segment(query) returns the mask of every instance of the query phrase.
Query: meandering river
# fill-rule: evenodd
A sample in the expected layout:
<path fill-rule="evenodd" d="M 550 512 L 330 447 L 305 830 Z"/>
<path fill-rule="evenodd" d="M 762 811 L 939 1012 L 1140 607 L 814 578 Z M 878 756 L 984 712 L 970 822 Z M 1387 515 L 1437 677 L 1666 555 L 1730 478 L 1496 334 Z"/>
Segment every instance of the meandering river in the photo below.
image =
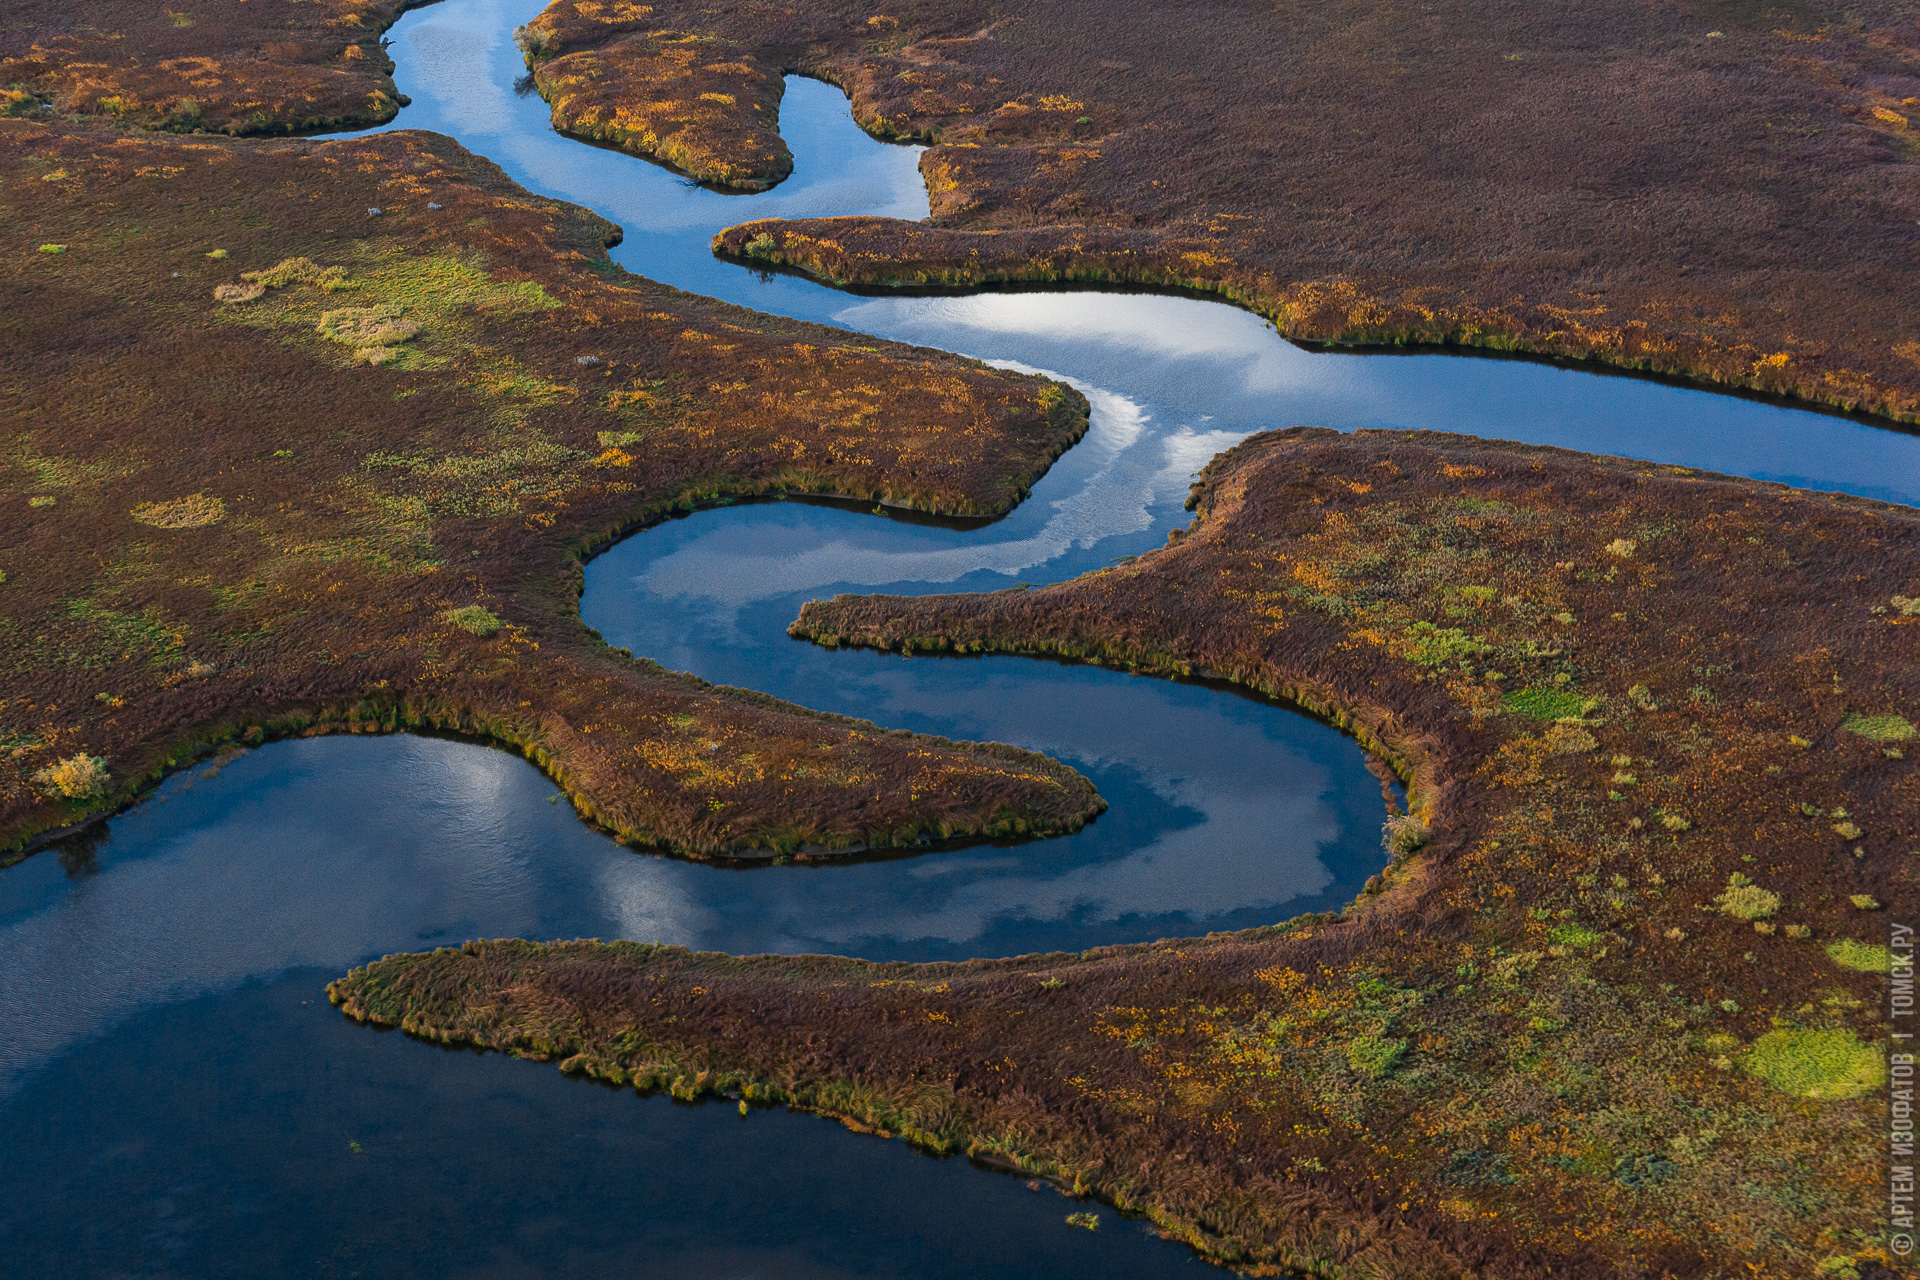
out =
<path fill-rule="evenodd" d="M 714 260 L 712 232 L 752 217 L 927 213 L 915 149 L 866 138 L 833 87 L 791 79 L 780 122 L 796 158 L 794 178 L 761 196 L 723 196 L 641 160 L 553 135 L 544 103 L 513 88 L 524 69 L 509 34 L 541 0 L 448 0 L 405 16 L 391 35 L 399 85 L 414 101 L 393 125 L 449 133 L 535 191 L 590 206 L 626 229 L 614 257 L 635 272 L 740 304 L 1050 372 L 1085 391 L 1093 427 L 1006 520 L 966 530 L 793 502 L 710 509 L 637 534 L 590 565 L 582 614 L 612 642 L 706 677 L 898 727 L 1016 743 L 1066 759 L 1093 778 L 1113 807 L 1075 837 L 817 867 L 721 868 L 635 854 L 588 830 L 524 760 L 469 743 L 412 736 L 284 742 L 187 773 L 89 839 L 0 873 L 0 1152 L 14 1184 L 0 1211 L 0 1251 L 20 1272 L 154 1276 L 562 1274 L 766 1276 L 1156 1276 L 1203 1272 L 1188 1252 L 1104 1210 L 1094 1233 L 1066 1226 L 1059 1196 L 800 1116 L 641 1100 L 517 1060 L 437 1049 L 349 1024 L 325 1004 L 324 982 L 371 956 L 489 936 L 644 938 L 715 949 L 939 960 L 1071 948 L 1258 924 L 1347 901 L 1378 864 L 1383 795 L 1357 747 L 1323 724 L 1231 691 L 1018 659 L 912 659 L 812 648 L 783 634 L 802 601 L 841 590 L 946 591 L 1057 581 L 1163 543 L 1198 466 L 1249 432 L 1284 425 L 1431 427 L 1647 458 L 1901 501 L 1920 502 L 1920 438 L 1838 416 L 1522 360 L 1303 352 L 1243 310 L 1190 298 L 1074 291 L 864 298 Z"/>

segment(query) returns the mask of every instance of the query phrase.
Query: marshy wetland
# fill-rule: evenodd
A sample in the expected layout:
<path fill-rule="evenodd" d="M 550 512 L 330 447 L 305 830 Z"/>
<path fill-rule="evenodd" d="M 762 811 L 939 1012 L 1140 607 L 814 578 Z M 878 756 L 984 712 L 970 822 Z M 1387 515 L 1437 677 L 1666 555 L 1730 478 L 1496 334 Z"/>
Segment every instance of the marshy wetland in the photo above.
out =
<path fill-rule="evenodd" d="M 22 1031 L 0 1061 L 0 1138 L 24 1190 L 0 1215 L 7 1256 L 99 1272 L 446 1274 L 591 1266 L 643 1273 L 1195 1275 L 1208 1259 L 1329 1274 L 1716 1274 L 1737 1262 L 1871 1271 L 1860 1135 L 1875 1105 L 1873 924 L 1912 882 L 1915 521 L 1920 441 L 1862 420 L 1539 363 L 1301 350 L 1250 313 L 1191 297 L 1075 292 L 854 296 L 709 252 L 716 231 L 755 219 L 926 215 L 919 149 L 867 138 L 831 86 L 765 75 L 793 176 L 746 197 L 551 132 L 510 35 L 539 5 L 451 0 L 407 15 L 389 33 L 406 107 L 384 137 L 262 144 L 12 125 L 8 192 L 41 182 L 16 293 L 46 306 L 9 322 L 48 369 L 87 373 L 78 326 L 121 323 L 130 376 L 201 429 L 203 460 L 157 466 L 124 436 L 90 452 L 46 447 L 127 403 L 116 382 L 73 407 L 19 383 L 34 433 L 14 445 L 8 551 L 14 657 L 12 825 L 23 836 L 107 799 L 49 806 L 30 776 L 70 741 L 107 756 L 117 786 L 229 744 L 127 812 L 0 874 L 0 1015 Z M 97 243 L 182 159 L 267 192 L 224 211 L 184 198 L 142 233 L 166 270 L 104 311 Z M 1398 768 L 1434 838 L 1380 851 L 1386 789 L 1357 741 L 1264 695 L 1321 708 Z M 785 1101 L 1037 1178 L 1026 1186 L 763 1104 Z M 413 1038 L 501 1048 L 656 1095 L 640 1100 L 513 1057 L 428 1049 Z M 276 432 L 234 467 L 233 397 L 263 406 Z M 78 537 L 101 567 L 87 581 L 34 570 Z M 1649 459 L 1653 466 L 1477 442 L 1471 435 Z M 1698 469 L 1862 495 L 1865 503 L 1755 486 Z M 386 340 L 394 355 L 348 362 L 348 326 Z M 509 743 L 549 771 L 468 740 L 384 731 L 412 726 Z M 504 937 L 633 939 L 631 944 L 460 943 Z M 1252 436 L 1296 420 L 1370 432 Z M 130 540 L 106 509 L 138 488 Z M 431 1211 L 385 1213 L 400 1186 Z M 218 283 L 254 294 L 213 311 Z"/>

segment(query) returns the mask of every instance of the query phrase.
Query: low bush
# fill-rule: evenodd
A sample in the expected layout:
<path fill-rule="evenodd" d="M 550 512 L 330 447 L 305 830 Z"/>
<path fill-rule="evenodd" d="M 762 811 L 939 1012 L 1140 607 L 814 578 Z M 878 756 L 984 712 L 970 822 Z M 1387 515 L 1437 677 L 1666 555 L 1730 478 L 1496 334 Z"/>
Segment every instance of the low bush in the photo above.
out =
<path fill-rule="evenodd" d="M 503 625 L 501 619 L 481 605 L 470 605 L 448 611 L 444 616 L 449 623 L 478 637 L 487 638 L 498 632 Z"/>
<path fill-rule="evenodd" d="M 1382 843 L 1384 851 L 1393 858 L 1403 857 L 1424 846 L 1430 838 L 1430 831 L 1425 822 L 1416 815 L 1410 813 L 1393 816 L 1386 821 L 1382 830 Z"/>
<path fill-rule="evenodd" d="M 1356 1072 L 1370 1079 L 1379 1079 L 1391 1073 L 1403 1058 L 1407 1047 L 1407 1040 L 1364 1035 L 1354 1039 L 1348 1046 L 1348 1062 Z"/>
<path fill-rule="evenodd" d="M 106 792 L 109 779 L 106 759 L 81 753 L 55 763 L 36 772 L 32 778 L 44 794 L 75 800 L 91 799 Z"/>

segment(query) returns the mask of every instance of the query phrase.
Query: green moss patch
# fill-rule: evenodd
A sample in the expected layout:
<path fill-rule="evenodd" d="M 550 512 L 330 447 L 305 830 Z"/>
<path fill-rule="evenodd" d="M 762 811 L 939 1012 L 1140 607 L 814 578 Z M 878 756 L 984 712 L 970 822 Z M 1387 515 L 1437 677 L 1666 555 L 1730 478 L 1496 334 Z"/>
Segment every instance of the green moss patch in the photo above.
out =
<path fill-rule="evenodd" d="M 1822 1101 L 1857 1097 L 1879 1088 L 1887 1078 L 1887 1067 L 1880 1049 L 1860 1041 L 1850 1030 L 1805 1031 L 1777 1030 L 1764 1033 L 1740 1059 L 1745 1070 L 1774 1087 L 1796 1096 Z"/>
<path fill-rule="evenodd" d="M 1408 1042 L 1403 1039 L 1392 1039 L 1380 1036 L 1365 1035 L 1356 1038 L 1350 1043 L 1347 1054 L 1349 1063 L 1356 1072 L 1370 1079 L 1379 1079 L 1391 1073 L 1404 1057 Z"/>
<path fill-rule="evenodd" d="M 1602 935 L 1582 925 L 1571 923 L 1555 927 L 1549 934 L 1552 944 L 1577 949 L 1584 949 L 1594 945 L 1602 940 Z"/>
<path fill-rule="evenodd" d="M 1503 698 L 1503 704 L 1509 712 L 1535 721 L 1552 721 L 1580 716 L 1586 701 L 1580 694 L 1558 689 L 1544 688 L 1526 688 L 1507 693 Z"/>
<path fill-rule="evenodd" d="M 510 394 L 515 388 L 502 384 L 525 374 L 510 360 L 495 355 L 490 361 L 479 349 L 483 326 L 490 321 L 530 318 L 562 305 L 537 282 L 495 280 L 480 260 L 457 254 L 415 255 L 384 247 L 363 249 L 349 265 L 321 265 L 305 257 L 288 258 L 265 270 L 242 273 L 243 284 L 216 287 L 215 300 L 227 304 L 257 302 L 256 306 L 226 311 L 230 318 L 258 325 L 307 324 L 323 337 L 352 349 L 357 360 L 415 370 L 450 368 L 463 370 L 490 395 Z M 352 306 L 328 305 L 324 295 L 351 296 Z"/>
<path fill-rule="evenodd" d="M 1890 971 L 1891 955 L 1888 947 L 1864 943 L 1850 938 L 1831 942 L 1826 949 L 1828 957 L 1838 966 L 1863 972 L 1886 973 Z"/>
<path fill-rule="evenodd" d="M 496 634 L 502 627 L 501 619 L 483 606 L 470 605 L 448 611 L 444 616 L 448 622 L 471 634 L 484 638 Z"/>
<path fill-rule="evenodd" d="M 1905 741 L 1914 738 L 1918 732 L 1913 724 L 1900 715 L 1888 714 L 1865 716 L 1856 713 L 1847 715 L 1840 726 L 1845 731 L 1875 742 Z"/>
<path fill-rule="evenodd" d="M 1457 628 L 1440 628 L 1421 620 L 1406 631 L 1404 653 L 1407 658 L 1421 666 L 1438 667 L 1459 660 L 1491 652 L 1492 645 Z"/>

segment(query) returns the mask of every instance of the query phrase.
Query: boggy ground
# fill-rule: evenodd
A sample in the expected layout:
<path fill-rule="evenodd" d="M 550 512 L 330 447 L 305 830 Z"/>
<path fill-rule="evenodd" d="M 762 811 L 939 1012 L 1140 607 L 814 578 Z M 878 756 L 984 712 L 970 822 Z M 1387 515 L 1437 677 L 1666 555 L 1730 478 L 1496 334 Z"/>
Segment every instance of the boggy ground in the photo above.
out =
<path fill-rule="evenodd" d="M 588 816 L 628 839 L 696 854 L 883 846 L 957 834 L 1071 831 L 1102 804 L 1083 777 L 1037 754 L 890 732 L 672 674 L 603 644 L 576 612 L 583 557 L 637 523 L 729 495 L 825 493 L 957 516 L 1003 513 L 1086 428 L 1086 402 L 1070 389 L 955 357 L 745 311 L 631 276 L 606 259 L 618 229 L 589 213 L 532 196 L 446 138 L 413 132 L 325 143 L 188 138 L 0 121 L 0 850 L 114 808 L 214 742 L 300 732 L 439 726 L 515 744 L 555 776 Z"/>
<path fill-rule="evenodd" d="M 844 597 L 808 605 L 793 629 L 820 642 L 950 654 L 1000 651 L 1094 661 L 1155 674 L 1213 674 L 1317 709 L 1343 723 L 1409 777 L 1415 814 L 1391 824 L 1395 862 L 1349 910 L 1239 934 L 959 965 L 876 964 L 825 957 L 730 957 L 634 944 L 489 942 L 373 963 L 332 986 L 352 1017 L 539 1058 L 613 1082 L 812 1107 L 934 1147 L 1044 1174 L 1145 1215 L 1212 1258 L 1264 1274 L 1290 1267 L 1329 1277 L 1853 1276 L 1879 1273 L 1886 907 L 1912 910 L 1920 815 L 1920 519 L 1909 509 L 1637 463 L 1443 435 L 1294 429 L 1257 437 L 1214 460 L 1195 487 L 1196 523 L 1154 554 L 1047 589 L 926 598 Z"/>
<path fill-rule="evenodd" d="M 1895 0 L 1601 1 L 1572 8 L 1511 0 L 1300 0 L 1121 5 L 1077 0 L 913 0 L 905 4 L 558 0 L 528 28 L 529 63 L 561 129 L 655 153 L 710 180 L 760 186 L 786 170 L 773 113 L 783 69 L 841 83 L 869 131 L 937 143 L 922 159 L 934 203 L 931 223 L 842 219 L 752 224 L 719 237 L 718 249 L 851 284 L 975 285 L 995 281 L 1093 280 L 1202 287 L 1269 315 L 1287 337 L 1334 341 L 1460 343 L 1603 361 L 1920 420 L 1920 329 L 1904 301 L 1920 292 L 1920 19 Z"/>
<path fill-rule="evenodd" d="M 381 34 L 406 6 L 408 0 L 181 0 L 177 8 L 144 0 L 10 0 L 0 15 L 0 116 L 95 116 L 125 126 L 235 134 L 282 133 L 381 123 L 393 117 L 403 100 L 390 77 L 393 66 L 379 43 Z"/>

